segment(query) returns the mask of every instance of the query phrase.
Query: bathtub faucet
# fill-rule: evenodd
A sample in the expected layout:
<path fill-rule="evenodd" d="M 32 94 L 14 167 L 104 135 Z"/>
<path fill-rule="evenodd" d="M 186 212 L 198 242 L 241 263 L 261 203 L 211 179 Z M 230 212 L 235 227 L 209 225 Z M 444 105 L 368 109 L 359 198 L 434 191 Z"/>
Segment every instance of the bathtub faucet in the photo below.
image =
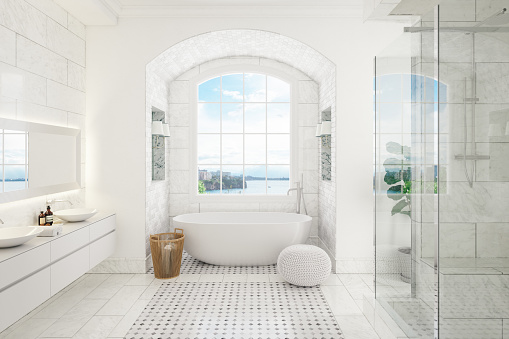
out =
<path fill-rule="evenodd" d="M 301 213 L 301 199 L 302 201 L 305 213 L 307 216 L 307 209 L 305 203 L 303 191 L 303 187 L 302 183 L 303 181 L 303 177 L 301 177 L 301 181 L 299 182 L 295 182 L 296 186 L 296 188 L 291 188 L 287 191 L 287 195 L 289 195 L 291 191 L 296 191 L 297 193 L 297 206 L 296 213 L 299 214 Z"/>

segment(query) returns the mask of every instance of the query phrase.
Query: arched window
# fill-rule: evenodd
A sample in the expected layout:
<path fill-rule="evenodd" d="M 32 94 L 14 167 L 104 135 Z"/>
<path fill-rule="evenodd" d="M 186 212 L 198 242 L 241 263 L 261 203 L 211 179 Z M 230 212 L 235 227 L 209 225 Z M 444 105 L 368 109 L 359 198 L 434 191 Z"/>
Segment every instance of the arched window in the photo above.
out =
<path fill-rule="evenodd" d="M 198 185 L 197 189 L 199 194 L 242 194 L 246 195 L 285 194 L 289 187 L 291 151 L 291 88 L 290 84 L 278 78 L 266 74 L 252 73 L 221 74 L 198 85 L 196 130 L 197 134 L 197 155 Z"/>

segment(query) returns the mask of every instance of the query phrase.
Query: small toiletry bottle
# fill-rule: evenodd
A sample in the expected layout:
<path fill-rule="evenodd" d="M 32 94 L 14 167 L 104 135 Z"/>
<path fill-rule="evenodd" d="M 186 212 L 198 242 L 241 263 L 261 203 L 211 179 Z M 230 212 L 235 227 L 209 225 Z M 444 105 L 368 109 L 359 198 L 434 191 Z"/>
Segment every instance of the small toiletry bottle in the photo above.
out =
<path fill-rule="evenodd" d="M 47 210 L 45 214 L 45 225 L 52 225 L 53 223 L 53 213 L 50 209 L 50 206 L 47 206 Z"/>
<path fill-rule="evenodd" d="M 41 209 L 40 214 L 38 218 L 40 227 L 41 226 L 44 226 L 46 223 L 46 218 L 45 214 Z"/>

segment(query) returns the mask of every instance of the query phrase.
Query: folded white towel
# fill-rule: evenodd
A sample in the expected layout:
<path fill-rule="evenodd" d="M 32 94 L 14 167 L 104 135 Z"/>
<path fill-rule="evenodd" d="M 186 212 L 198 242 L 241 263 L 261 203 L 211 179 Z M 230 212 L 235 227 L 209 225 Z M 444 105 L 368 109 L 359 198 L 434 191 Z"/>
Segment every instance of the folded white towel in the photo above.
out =
<path fill-rule="evenodd" d="M 36 227 L 40 228 L 44 230 L 37 236 L 42 237 L 52 237 L 57 236 L 61 234 L 63 230 L 62 224 L 57 224 L 59 225 L 43 226 L 38 226 Z"/>

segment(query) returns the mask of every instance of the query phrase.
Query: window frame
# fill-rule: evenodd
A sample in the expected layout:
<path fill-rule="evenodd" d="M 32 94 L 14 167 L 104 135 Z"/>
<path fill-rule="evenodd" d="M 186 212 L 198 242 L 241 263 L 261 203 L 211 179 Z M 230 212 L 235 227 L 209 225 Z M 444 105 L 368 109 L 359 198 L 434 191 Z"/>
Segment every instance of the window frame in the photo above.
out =
<path fill-rule="evenodd" d="M 191 202 L 209 202 L 213 200 L 224 202 L 246 202 L 275 201 L 294 202 L 295 197 L 282 194 L 251 194 L 247 195 L 241 194 L 198 194 L 198 172 L 197 174 L 198 162 L 197 156 L 198 138 L 197 124 L 198 118 L 198 85 L 206 81 L 224 75 L 238 73 L 257 73 L 278 78 L 290 85 L 290 173 L 289 186 L 294 187 L 293 182 L 298 180 L 298 166 L 299 162 L 298 155 L 299 145 L 298 133 L 298 80 L 281 71 L 268 67 L 250 64 L 239 64 L 215 68 L 203 72 L 191 79 L 189 84 L 190 98 L 189 140 L 190 150 L 189 164 L 190 172 L 189 189 Z"/>

